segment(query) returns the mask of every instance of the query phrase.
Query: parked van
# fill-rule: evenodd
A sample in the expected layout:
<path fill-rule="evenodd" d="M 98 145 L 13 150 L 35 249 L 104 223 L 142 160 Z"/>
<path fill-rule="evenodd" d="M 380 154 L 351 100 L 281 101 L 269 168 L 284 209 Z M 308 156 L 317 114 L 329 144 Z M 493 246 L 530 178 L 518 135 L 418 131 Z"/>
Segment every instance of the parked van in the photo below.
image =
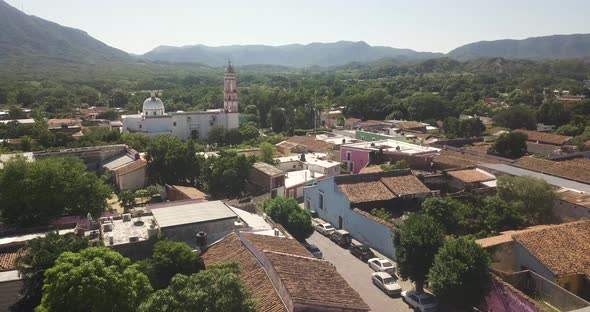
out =
<path fill-rule="evenodd" d="M 352 240 L 349 232 L 345 230 L 337 230 L 333 232 L 332 232 L 330 236 L 330 239 L 337 244 L 342 247 L 347 248 L 351 245 Z"/>

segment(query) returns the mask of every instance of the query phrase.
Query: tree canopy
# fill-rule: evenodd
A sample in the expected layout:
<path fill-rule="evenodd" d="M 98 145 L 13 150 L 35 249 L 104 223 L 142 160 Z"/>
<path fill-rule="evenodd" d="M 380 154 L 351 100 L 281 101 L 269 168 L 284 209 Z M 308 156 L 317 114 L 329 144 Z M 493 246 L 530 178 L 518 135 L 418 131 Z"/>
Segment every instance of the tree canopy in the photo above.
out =
<path fill-rule="evenodd" d="M 60 235 L 56 232 L 48 232 L 45 236 L 32 239 L 26 243 L 16 260 L 16 265 L 22 278 L 23 284 L 21 292 L 23 299 L 20 304 L 24 306 L 36 307 L 40 303 L 45 271 L 53 267 L 56 260 L 63 252 L 77 252 L 90 246 L 89 240 L 70 234 Z"/>
<path fill-rule="evenodd" d="M 498 197 L 509 203 L 522 215 L 526 223 L 531 225 L 536 224 L 548 223 L 554 221 L 553 207 L 556 200 L 557 196 L 552 186 L 543 180 L 525 176 L 520 177 L 504 175 L 498 178 L 497 187 Z"/>
<path fill-rule="evenodd" d="M 432 265 L 436 254 L 443 244 L 444 234 L 442 227 L 432 218 L 428 216 L 420 214 L 412 214 L 401 224 L 394 234 L 394 243 L 396 254 L 396 261 L 398 265 L 400 277 L 411 280 L 415 283 L 417 292 L 423 292 L 423 288 L 428 272 Z"/>
<path fill-rule="evenodd" d="M 106 247 L 91 247 L 76 253 L 68 252 L 61 254 L 55 262 L 54 266 L 46 271 L 41 304 L 37 307 L 36 312 L 81 311 L 136 311 L 138 306 L 147 299 L 152 290 L 147 276 L 139 271 L 136 266 L 128 259 Z"/>
<path fill-rule="evenodd" d="M 152 285 L 156 289 L 160 289 L 168 286 L 174 275 L 179 274 L 189 275 L 198 272 L 205 267 L 198 253 L 193 252 L 192 248 L 185 243 L 179 242 L 174 242 L 166 240 L 161 240 L 155 244 L 153 255 L 149 258 L 141 262 L 140 266 L 149 278 Z"/>
<path fill-rule="evenodd" d="M 107 201 L 111 193 L 111 188 L 107 185 L 95 174 L 87 171 L 86 167 L 80 159 L 74 158 L 47 158 L 29 162 L 21 158 L 16 158 L 4 163 L 4 168 L 0 170 L 0 209 L 2 221 L 7 224 L 25 226 L 43 225 L 60 216 L 69 215 L 85 216 L 89 213 L 98 217 L 107 207 Z"/>
<path fill-rule="evenodd" d="M 447 303 L 455 307 L 470 308 L 477 306 L 482 302 L 490 287 L 490 275 L 488 267 L 491 261 L 488 253 L 473 240 L 467 237 L 461 237 L 447 240 L 436 256 L 433 264 L 428 274 L 429 287 L 441 302 Z"/>
<path fill-rule="evenodd" d="M 191 312 L 195 311 L 212 312 L 222 311 L 243 312 L 255 312 L 255 303 L 250 294 L 241 282 L 239 275 L 239 268 L 237 263 L 228 263 L 226 264 L 212 266 L 198 273 L 188 276 L 179 274 L 174 277 L 168 287 L 164 289 L 156 291 L 146 302 L 141 305 L 139 311 L 144 312 Z"/>
<path fill-rule="evenodd" d="M 294 199 L 290 198 L 276 197 L 277 198 L 267 200 L 263 205 L 264 212 L 274 221 L 284 226 L 287 231 L 295 238 L 302 241 L 312 235 L 314 230 L 311 221 L 311 215 L 309 211 L 301 208 Z"/>
<path fill-rule="evenodd" d="M 526 142 L 527 140 L 527 135 L 523 133 L 517 132 L 511 132 L 509 133 L 501 134 L 489 148 L 488 153 L 499 156 L 514 159 L 519 158 L 525 155 L 528 151 Z"/>
<path fill-rule="evenodd" d="M 532 109 L 527 106 L 520 104 L 522 105 L 515 105 L 505 110 L 499 112 L 493 117 L 496 125 L 504 127 L 511 129 L 523 129 L 536 130 L 536 118 L 535 113 Z"/>

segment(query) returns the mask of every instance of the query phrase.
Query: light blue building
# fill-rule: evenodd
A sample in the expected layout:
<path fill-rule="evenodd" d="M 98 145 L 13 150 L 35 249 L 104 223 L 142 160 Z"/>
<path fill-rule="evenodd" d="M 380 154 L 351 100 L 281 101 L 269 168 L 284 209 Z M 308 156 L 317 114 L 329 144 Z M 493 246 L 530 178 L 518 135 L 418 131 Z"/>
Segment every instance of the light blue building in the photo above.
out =
<path fill-rule="evenodd" d="M 370 211 L 375 208 L 384 208 L 396 218 L 401 216 L 405 211 L 416 211 L 420 206 L 422 200 L 431 194 L 429 189 L 407 170 L 398 171 L 339 176 L 326 178 L 318 180 L 316 184 L 304 188 L 304 200 L 306 208 L 317 212 L 320 218 L 332 224 L 335 228 L 347 230 L 354 239 L 373 248 L 388 257 L 393 258 L 395 254 L 392 236 L 393 224 L 371 215 Z"/>

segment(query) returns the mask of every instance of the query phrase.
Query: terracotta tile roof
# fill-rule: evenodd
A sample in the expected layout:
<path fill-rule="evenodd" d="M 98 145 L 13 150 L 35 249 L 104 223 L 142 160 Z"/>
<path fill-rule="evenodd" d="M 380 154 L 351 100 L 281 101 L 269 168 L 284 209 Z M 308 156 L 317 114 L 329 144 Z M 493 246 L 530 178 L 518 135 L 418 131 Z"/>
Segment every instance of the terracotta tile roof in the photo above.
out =
<path fill-rule="evenodd" d="M 558 145 L 563 145 L 568 141 L 572 139 L 572 137 L 542 132 L 527 130 L 517 129 L 519 130 L 513 130 L 513 132 L 517 132 L 525 134 L 528 136 L 528 140 L 536 142 L 543 143 Z"/>
<path fill-rule="evenodd" d="M 281 299 L 272 284 L 265 271 L 258 261 L 242 243 L 236 234 L 230 234 L 221 241 L 211 246 L 202 256 L 206 265 L 223 263 L 224 262 L 234 261 L 238 263 L 240 268 L 240 278 L 245 287 L 251 292 L 256 304 L 256 311 L 263 312 L 283 312 L 287 310 Z"/>
<path fill-rule="evenodd" d="M 448 171 L 447 174 L 463 182 L 468 183 L 482 182 L 496 180 L 495 176 L 482 170 L 476 169 L 467 169 L 463 170 Z"/>
<path fill-rule="evenodd" d="M 407 175 L 403 176 L 388 177 L 381 178 L 381 182 L 390 190 L 397 196 L 412 195 L 419 194 L 430 193 L 430 189 L 427 188 L 418 178 L 413 175 Z"/>
<path fill-rule="evenodd" d="M 309 152 L 320 152 L 325 153 L 333 150 L 334 144 L 329 143 L 319 140 L 312 136 L 294 136 L 287 139 L 286 142 L 298 144 L 306 146 Z"/>
<path fill-rule="evenodd" d="M 81 120 L 79 119 L 66 118 L 64 119 L 51 119 L 47 120 L 48 126 L 50 127 L 54 127 L 64 125 L 64 124 L 69 126 L 81 124 Z"/>
<path fill-rule="evenodd" d="M 430 191 L 421 181 L 411 174 L 410 169 L 403 171 L 398 171 L 367 173 L 336 177 L 335 181 L 338 187 L 344 194 L 352 204 L 356 204 L 365 202 L 384 201 L 393 199 L 399 196 L 418 194 L 430 193 Z"/>
<path fill-rule="evenodd" d="M 426 126 L 419 122 L 415 121 L 404 121 L 400 122 L 397 122 L 396 124 L 400 129 L 404 129 L 404 130 L 408 129 L 412 129 L 425 128 Z"/>
<path fill-rule="evenodd" d="M 341 190 L 351 203 L 357 203 L 377 201 L 383 201 L 390 200 L 396 198 L 396 195 L 383 184 L 380 180 L 370 181 L 351 183 L 341 184 L 337 186 Z"/>
<path fill-rule="evenodd" d="M 357 213 L 367 218 L 384 225 L 390 228 L 393 228 L 394 226 L 393 224 L 375 216 L 370 213 L 358 208 L 353 208 L 352 210 Z"/>
<path fill-rule="evenodd" d="M 170 186 L 182 193 L 189 199 L 207 199 L 208 195 L 205 193 L 193 187 L 189 187 L 176 185 L 172 185 Z"/>
<path fill-rule="evenodd" d="M 147 162 L 143 159 L 139 159 L 126 165 L 119 167 L 114 170 L 116 174 L 121 175 L 123 175 L 142 168 L 147 166 Z"/>
<path fill-rule="evenodd" d="M 557 192 L 561 200 L 569 203 L 588 208 L 590 209 L 590 194 L 586 193 L 573 191 L 564 189 Z"/>
<path fill-rule="evenodd" d="M 12 270 L 16 269 L 16 259 L 19 255 L 21 252 L 21 245 L 17 246 L 13 246 L 0 248 L 0 271 Z"/>
<path fill-rule="evenodd" d="M 369 311 L 370 309 L 357 292 L 349 286 L 349 285 L 336 270 L 332 264 L 326 261 L 313 258 L 296 256 L 283 253 L 271 252 L 265 252 L 266 256 L 269 260 L 285 286 L 294 304 L 306 304 L 324 306 L 336 308 L 353 309 L 364 311 Z"/>
<path fill-rule="evenodd" d="M 456 151 L 447 149 L 442 149 L 440 154 L 434 157 L 433 160 L 438 169 L 460 168 L 464 168 L 470 166 L 475 166 L 475 165 L 488 163 L 495 164 L 505 164 L 509 163 L 509 160 L 502 160 L 496 157 L 489 157 L 482 155 L 472 154 L 472 153 Z"/>
<path fill-rule="evenodd" d="M 561 161 L 560 162 L 531 157 L 523 157 L 513 163 L 514 166 L 551 175 L 585 183 L 590 184 L 590 159 L 583 158 Z"/>
<path fill-rule="evenodd" d="M 294 239 L 288 239 L 279 237 L 260 235 L 249 233 L 241 233 L 240 235 L 249 241 L 255 246 L 257 250 L 262 251 L 266 250 L 271 251 L 287 253 L 301 256 L 310 257 L 314 256 L 302 245 Z"/>
<path fill-rule="evenodd" d="M 374 173 L 383 172 L 383 171 L 379 165 L 374 165 L 372 166 L 368 166 L 363 168 L 358 172 L 361 174 L 370 173 Z"/>
<path fill-rule="evenodd" d="M 389 126 L 389 124 L 383 121 L 373 120 L 365 120 L 367 121 L 362 121 L 359 123 L 359 127 L 363 128 L 364 127 L 368 127 L 385 126 Z"/>
<path fill-rule="evenodd" d="M 554 227 L 556 225 L 536 225 L 538 226 L 533 226 L 520 230 L 511 230 L 502 232 L 498 235 L 484 238 L 476 240 L 476 244 L 477 243 L 484 248 L 495 246 L 506 243 L 514 241 L 513 235 L 521 234 L 542 229 Z"/>
<path fill-rule="evenodd" d="M 513 237 L 520 243 L 534 256 L 557 276 L 576 274 L 590 274 L 590 220 L 562 224 L 548 228 L 516 235 Z"/>

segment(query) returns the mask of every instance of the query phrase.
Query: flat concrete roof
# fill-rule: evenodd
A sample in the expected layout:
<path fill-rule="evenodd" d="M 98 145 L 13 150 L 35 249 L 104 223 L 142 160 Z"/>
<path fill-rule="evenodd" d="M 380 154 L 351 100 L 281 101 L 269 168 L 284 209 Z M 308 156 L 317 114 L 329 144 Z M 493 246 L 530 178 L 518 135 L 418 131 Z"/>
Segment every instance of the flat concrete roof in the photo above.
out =
<path fill-rule="evenodd" d="M 277 176 L 284 175 L 283 171 L 269 164 L 262 162 L 258 162 L 253 165 L 254 166 L 252 167 L 256 169 L 267 175 L 272 177 Z"/>
<path fill-rule="evenodd" d="M 301 170 L 297 171 L 291 171 L 286 173 L 285 178 L 285 187 L 288 188 L 317 179 L 322 177 L 325 175 L 318 173 L 313 173 L 309 170 Z"/>
<path fill-rule="evenodd" d="M 162 204 L 150 207 L 153 216 L 160 227 L 162 228 L 172 227 L 182 225 L 206 222 L 231 218 L 237 218 L 237 216 L 226 204 L 221 201 L 200 202 L 197 200 L 188 200 L 186 201 L 180 201 Z"/>
<path fill-rule="evenodd" d="M 389 139 L 391 140 L 381 140 L 370 142 L 362 142 L 350 144 L 342 145 L 343 148 L 350 148 L 362 150 L 377 151 L 381 148 L 385 151 L 396 152 L 400 153 L 413 155 L 414 154 L 431 153 L 435 153 L 440 151 L 440 149 L 428 146 L 423 146 L 415 144 Z"/>

